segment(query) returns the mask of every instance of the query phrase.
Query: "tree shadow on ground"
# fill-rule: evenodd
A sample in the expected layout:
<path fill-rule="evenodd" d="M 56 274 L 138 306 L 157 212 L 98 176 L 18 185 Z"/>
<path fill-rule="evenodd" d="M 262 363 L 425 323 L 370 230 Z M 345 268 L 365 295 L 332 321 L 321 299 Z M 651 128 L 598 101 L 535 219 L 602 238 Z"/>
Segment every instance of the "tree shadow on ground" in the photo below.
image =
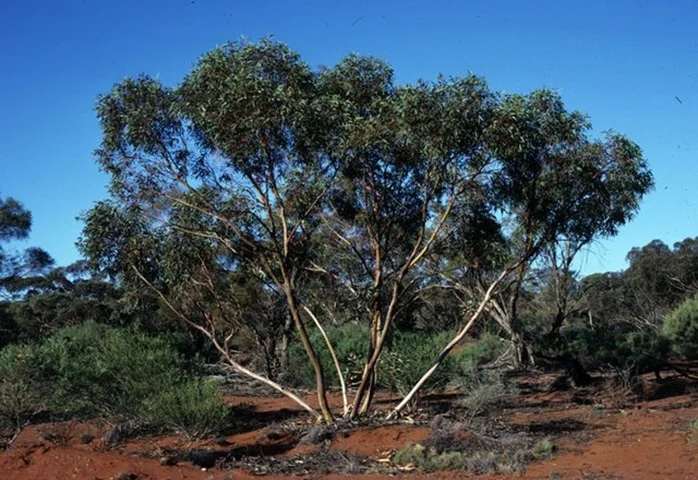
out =
<path fill-rule="evenodd" d="M 298 409 L 290 409 L 284 408 L 272 411 L 258 411 L 254 405 L 242 404 L 236 405 L 230 408 L 230 414 L 234 420 L 230 428 L 224 432 L 227 435 L 243 433 L 259 429 L 305 415 L 305 411 Z"/>

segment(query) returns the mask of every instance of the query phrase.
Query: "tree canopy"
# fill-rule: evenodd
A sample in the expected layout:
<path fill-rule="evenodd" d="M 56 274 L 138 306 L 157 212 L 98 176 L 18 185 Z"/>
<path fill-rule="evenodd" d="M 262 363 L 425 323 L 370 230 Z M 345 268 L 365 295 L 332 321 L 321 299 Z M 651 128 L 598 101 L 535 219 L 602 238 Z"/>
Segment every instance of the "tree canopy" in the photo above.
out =
<path fill-rule="evenodd" d="M 326 374 L 316 352 L 333 346 L 312 344 L 308 331 L 339 318 L 368 325 L 363 371 L 351 403 L 345 393 L 345 414 L 353 417 L 370 409 L 383 349 L 395 326 L 415 309 L 427 289 L 461 289 L 471 306 L 458 332 L 404 401 L 408 401 L 495 300 L 501 300 L 502 322 L 513 336 L 521 334 L 516 309 L 523 281 L 541 256 L 566 242 L 574 253 L 597 238 L 612 235 L 637 212 L 641 198 L 652 188 L 652 178 L 639 147 L 626 137 L 611 132 L 601 139 L 589 138 L 590 123 L 582 113 L 567 111 L 558 93 L 542 89 L 526 95 L 500 95 L 490 91 L 484 79 L 471 75 L 398 85 L 387 62 L 351 54 L 333 67 L 313 70 L 286 46 L 266 40 L 256 44 L 232 43 L 204 55 L 178 86 L 170 87 L 147 75 L 122 81 L 98 100 L 97 111 L 104 138 L 96 154 L 98 165 L 111 176 L 110 198 L 86 213 L 81 249 L 94 266 L 124 284 L 142 285 L 183 322 L 205 334 L 231 366 L 287 394 L 309 411 L 315 410 L 269 377 L 246 369 L 232 354 L 229 343 L 252 320 L 250 296 L 281 310 L 264 317 L 265 331 L 297 335 L 313 368 L 321 417 L 328 422 L 334 417 L 326 398 Z M 352 303 L 349 313 L 336 310 Z"/>

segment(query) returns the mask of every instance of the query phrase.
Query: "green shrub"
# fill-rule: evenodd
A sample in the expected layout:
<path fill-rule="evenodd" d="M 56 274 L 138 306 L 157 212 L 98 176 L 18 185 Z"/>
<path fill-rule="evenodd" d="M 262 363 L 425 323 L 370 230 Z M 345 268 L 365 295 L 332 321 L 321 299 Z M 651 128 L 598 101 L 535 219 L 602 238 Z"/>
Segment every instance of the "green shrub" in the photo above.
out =
<path fill-rule="evenodd" d="M 615 363 L 630 370 L 638 375 L 647 372 L 660 370 L 664 365 L 670 350 L 670 346 L 667 338 L 655 331 L 649 331 L 647 332 L 633 332 L 626 335 L 620 345 L 617 355 Z"/>
<path fill-rule="evenodd" d="M 439 354 L 449 341 L 451 336 L 449 332 L 434 334 L 419 332 L 396 332 L 387 347 L 381 359 L 379 379 L 381 385 L 402 395 L 406 395 L 426 371 L 432 367 Z M 458 362 L 453 355 L 448 355 L 424 387 L 428 389 L 444 389 L 448 383 L 458 378 L 461 374 Z"/>
<path fill-rule="evenodd" d="M 11 344 L 0 350 L 0 427 L 16 429 L 28 422 L 35 413 L 44 409 L 48 406 L 47 399 L 51 391 L 50 387 L 41 381 L 34 368 L 37 356 L 36 349 L 31 346 Z"/>
<path fill-rule="evenodd" d="M 379 364 L 379 385 L 405 395 L 410 389 L 433 364 L 441 351 L 452 338 L 453 332 L 444 332 L 436 333 L 420 331 L 404 332 L 397 331 L 387 342 Z M 449 383 L 470 372 L 477 366 L 494 360 L 500 356 L 506 347 L 506 343 L 502 339 L 490 334 L 483 334 L 477 342 L 447 357 L 427 384 L 427 388 L 438 389 L 445 387 Z M 365 326 L 351 324 L 338 327 L 327 328 L 327 333 L 335 350 L 347 382 L 353 383 L 359 380 L 368 351 L 369 331 Z M 283 380 L 289 385 L 313 388 L 315 383 L 314 371 L 299 340 L 293 340 L 289 346 L 289 364 Z M 328 384 L 332 386 L 339 386 L 335 368 L 324 340 L 318 331 L 313 331 L 310 337 L 324 370 Z"/>
<path fill-rule="evenodd" d="M 4 381 L 0 388 L 0 430 L 7 428 L 15 429 L 23 427 L 40 409 L 40 403 L 34 392 L 25 382 L 19 381 Z"/>
<path fill-rule="evenodd" d="M 201 413 L 218 401 L 222 405 L 217 394 L 211 398 L 213 386 L 191 385 L 195 373 L 190 362 L 185 361 L 175 348 L 164 339 L 148 335 L 133 328 L 111 328 L 87 322 L 81 325 L 63 329 L 39 343 L 21 346 L 8 346 L 0 352 L 0 372 L 5 386 L 22 380 L 30 393 L 54 412 L 82 418 L 103 418 L 115 423 L 131 422 L 146 424 L 152 421 L 154 407 L 170 398 L 180 398 L 184 404 L 173 414 L 182 418 L 190 407 L 193 425 L 201 420 Z M 195 408 L 193 401 L 197 397 L 205 403 L 199 411 Z M 182 430 L 195 427 L 178 419 Z M 167 426 L 174 425 L 174 421 L 166 421 Z M 162 420 L 162 414 L 157 414 L 158 421 Z"/>
<path fill-rule="evenodd" d="M 81 385 L 83 392 L 87 393 L 95 405 L 97 412 L 101 410 L 110 417 L 137 417 L 142 415 L 145 402 L 150 398 L 185 380 L 188 375 L 184 361 L 175 350 L 162 339 L 144 334 L 131 329 L 114 329 L 108 331 L 95 350 L 92 368 L 86 373 L 85 384 Z M 79 394 L 73 389 L 73 395 Z"/>
<path fill-rule="evenodd" d="M 454 451 L 438 452 L 432 447 L 427 447 L 418 443 L 410 443 L 404 448 L 395 453 L 392 460 L 395 464 L 406 466 L 407 465 L 414 465 L 426 471 L 451 470 L 466 470 L 468 467 L 468 457 L 465 453 Z"/>
<path fill-rule="evenodd" d="M 532 449 L 533 453 L 537 458 L 541 458 L 552 455 L 556 448 L 554 444 L 551 439 L 546 437 L 534 444 Z"/>
<path fill-rule="evenodd" d="M 662 332 L 668 339 L 671 343 L 672 351 L 677 354 L 691 358 L 698 358 L 698 298 L 693 298 L 685 301 L 670 314 L 665 319 Z"/>
<path fill-rule="evenodd" d="M 398 465 L 414 465 L 428 472 L 442 470 L 467 470 L 477 475 L 492 473 L 522 473 L 526 468 L 527 464 L 534 460 L 545 458 L 551 455 L 554 450 L 554 444 L 548 439 L 544 439 L 532 445 L 529 440 L 522 440 L 494 445 L 482 445 L 476 448 L 459 448 L 455 450 L 440 451 L 433 447 L 412 443 L 395 453 L 391 461 Z"/>
<path fill-rule="evenodd" d="M 3 383 L 8 382 L 13 382 L 30 379 L 33 374 L 34 357 L 35 349 L 33 346 L 16 344 L 11 344 L 0 350 L 0 378 Z"/>
<path fill-rule="evenodd" d="M 357 381 L 360 377 L 365 360 L 368 352 L 367 348 L 369 336 L 368 328 L 361 325 L 350 324 L 339 327 L 331 327 L 326 330 L 339 361 L 345 380 L 350 383 Z M 283 378 L 285 383 L 294 386 L 311 388 L 315 386 L 315 375 L 311 364 L 299 339 L 294 339 L 290 342 L 288 354 L 289 362 Z M 325 341 L 320 332 L 315 329 L 310 334 L 310 339 L 321 362 L 328 385 L 338 387 L 339 381 L 335 367 Z"/>
<path fill-rule="evenodd" d="M 670 349 L 668 340 L 664 335 L 654 331 L 628 331 L 626 326 L 619 325 L 591 327 L 585 323 L 579 323 L 570 326 L 563 330 L 556 348 L 558 355 L 570 355 L 590 367 L 598 367 L 609 366 L 618 371 L 627 371 L 633 376 L 652 371 L 657 371 L 664 365 Z"/>
<path fill-rule="evenodd" d="M 219 388 L 216 383 L 200 379 L 195 379 L 173 386 L 151 399 L 149 406 L 149 417 L 153 425 L 182 433 L 191 438 L 201 438 L 221 431 L 228 423 L 229 410 L 223 401 Z"/>
<path fill-rule="evenodd" d="M 507 348 L 507 342 L 498 336 L 488 333 L 484 333 L 479 336 L 476 342 L 470 344 L 453 355 L 458 365 L 458 370 L 466 375 L 475 370 L 477 367 L 494 361 L 502 355 Z"/>

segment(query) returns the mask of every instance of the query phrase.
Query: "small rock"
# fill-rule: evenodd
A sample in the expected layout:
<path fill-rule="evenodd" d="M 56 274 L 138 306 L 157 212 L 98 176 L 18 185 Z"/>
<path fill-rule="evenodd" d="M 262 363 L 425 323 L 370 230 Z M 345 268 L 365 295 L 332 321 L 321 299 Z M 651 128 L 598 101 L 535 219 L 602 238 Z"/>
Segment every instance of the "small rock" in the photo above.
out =
<path fill-rule="evenodd" d="M 88 434 L 83 434 L 79 439 L 80 443 L 85 444 L 90 444 L 94 439 L 95 438 L 94 435 Z"/>

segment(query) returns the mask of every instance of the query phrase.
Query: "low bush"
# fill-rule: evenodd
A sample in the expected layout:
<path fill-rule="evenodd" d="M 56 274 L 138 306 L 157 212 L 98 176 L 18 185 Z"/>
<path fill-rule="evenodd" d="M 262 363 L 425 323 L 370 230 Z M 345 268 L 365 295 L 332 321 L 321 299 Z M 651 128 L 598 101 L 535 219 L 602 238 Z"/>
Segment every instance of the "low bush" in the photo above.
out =
<path fill-rule="evenodd" d="M 392 459 L 393 463 L 403 466 L 413 465 L 426 471 L 447 470 L 455 470 L 457 469 L 466 470 L 468 465 L 468 458 L 465 453 L 452 451 L 439 453 L 432 447 L 427 447 L 418 443 L 411 443 L 404 448 L 396 452 Z"/>
<path fill-rule="evenodd" d="M 0 430 L 10 429 L 15 430 L 23 427 L 40 409 L 40 403 L 36 395 L 28 385 L 21 381 L 5 381 L 0 387 Z"/>
<path fill-rule="evenodd" d="M 379 372 L 379 385 L 404 395 L 433 364 L 441 351 L 452 337 L 452 332 L 435 333 L 422 331 L 406 332 L 397 331 L 388 341 L 380 361 Z M 494 335 L 483 334 L 478 341 L 448 356 L 427 384 L 427 388 L 440 389 L 468 374 L 477 366 L 495 360 L 506 348 L 506 343 Z M 346 381 L 351 384 L 359 380 L 367 354 L 368 327 L 351 324 L 327 329 L 327 333 L 339 360 Z M 289 347 L 289 364 L 283 380 L 289 385 L 311 388 L 315 386 L 315 376 L 311 365 L 306 356 L 300 341 L 294 340 Z M 324 340 L 319 332 L 312 332 L 311 341 L 317 352 L 329 385 L 339 386 L 335 368 Z"/>
<path fill-rule="evenodd" d="M 485 332 L 480 335 L 476 342 L 471 343 L 457 352 L 453 354 L 455 360 L 458 364 L 458 370 L 466 374 L 475 371 L 477 367 L 493 362 L 505 352 L 508 346 L 505 340 L 495 335 Z"/>
<path fill-rule="evenodd" d="M 39 343 L 28 345 L 6 347 L 0 354 L 0 371 L 3 391 L 20 382 L 25 386 L 27 394 L 42 401 L 42 406 L 56 413 L 84 419 L 101 418 L 114 423 L 136 423 L 158 427 L 175 426 L 197 433 L 194 424 L 213 410 L 222 411 L 225 407 L 215 386 L 195 385 L 195 369 L 164 339 L 145 334 L 133 328 L 109 328 L 89 321 L 81 325 L 63 329 Z M 163 410 L 159 405 L 168 401 L 181 400 L 183 404 L 172 415 L 180 418 L 176 422 L 154 412 Z M 206 417 L 200 432 L 214 432 Z M 185 424 L 181 418 L 190 409 L 191 423 Z M 201 407 L 195 406 L 194 402 L 200 402 Z M 227 426 L 223 422 L 219 428 Z"/>
<path fill-rule="evenodd" d="M 43 409 L 46 389 L 33 382 L 33 351 L 31 347 L 12 344 L 0 350 L 0 430 L 15 430 L 25 425 L 33 416 L 37 412 Z"/>
<path fill-rule="evenodd" d="M 476 369 L 469 374 L 463 377 L 462 389 L 464 393 L 458 404 L 468 410 L 471 419 L 478 415 L 490 413 L 494 410 L 502 407 L 506 404 L 511 402 L 518 396 L 519 392 L 517 388 L 503 376 L 499 372 Z"/>
<path fill-rule="evenodd" d="M 660 370 L 665 364 L 670 350 L 669 340 L 661 333 L 654 331 L 629 331 L 626 326 L 619 325 L 591 327 L 584 323 L 578 323 L 570 326 L 563 330 L 556 348 L 558 354 L 562 356 L 567 355 L 579 360 L 588 367 L 609 367 L 617 371 L 627 371 L 633 376 L 648 372 Z"/>
<path fill-rule="evenodd" d="M 693 359 L 698 358 L 698 297 L 685 301 L 670 314 L 666 318 L 663 325 L 662 333 L 670 341 L 672 351 L 677 354 L 683 356 Z"/>
<path fill-rule="evenodd" d="M 228 423 L 229 410 L 223 402 L 219 387 L 216 383 L 201 379 L 194 379 L 173 386 L 150 399 L 148 407 L 148 417 L 152 424 L 161 428 L 181 433 L 192 439 L 204 437 L 219 432 Z"/>
<path fill-rule="evenodd" d="M 450 334 L 446 332 L 431 334 L 419 332 L 396 332 L 388 345 L 386 350 L 381 358 L 379 381 L 381 385 L 404 396 L 433 364 L 441 351 L 450 339 Z M 459 370 L 459 363 L 455 356 L 448 355 L 425 386 L 428 389 L 442 389 L 460 376 L 463 372 Z"/>
<path fill-rule="evenodd" d="M 339 327 L 330 327 L 325 330 L 338 358 L 346 381 L 352 383 L 360 378 L 362 368 L 368 352 L 366 347 L 369 336 L 369 329 L 361 325 L 350 324 Z M 288 357 L 289 361 L 283 376 L 283 382 L 291 386 L 313 388 L 315 384 L 315 376 L 312 366 L 305 353 L 304 348 L 299 339 L 293 339 L 289 344 Z M 322 364 L 328 385 L 336 387 L 340 385 L 335 366 L 324 339 L 319 331 L 313 330 L 310 334 L 310 339 Z"/>

